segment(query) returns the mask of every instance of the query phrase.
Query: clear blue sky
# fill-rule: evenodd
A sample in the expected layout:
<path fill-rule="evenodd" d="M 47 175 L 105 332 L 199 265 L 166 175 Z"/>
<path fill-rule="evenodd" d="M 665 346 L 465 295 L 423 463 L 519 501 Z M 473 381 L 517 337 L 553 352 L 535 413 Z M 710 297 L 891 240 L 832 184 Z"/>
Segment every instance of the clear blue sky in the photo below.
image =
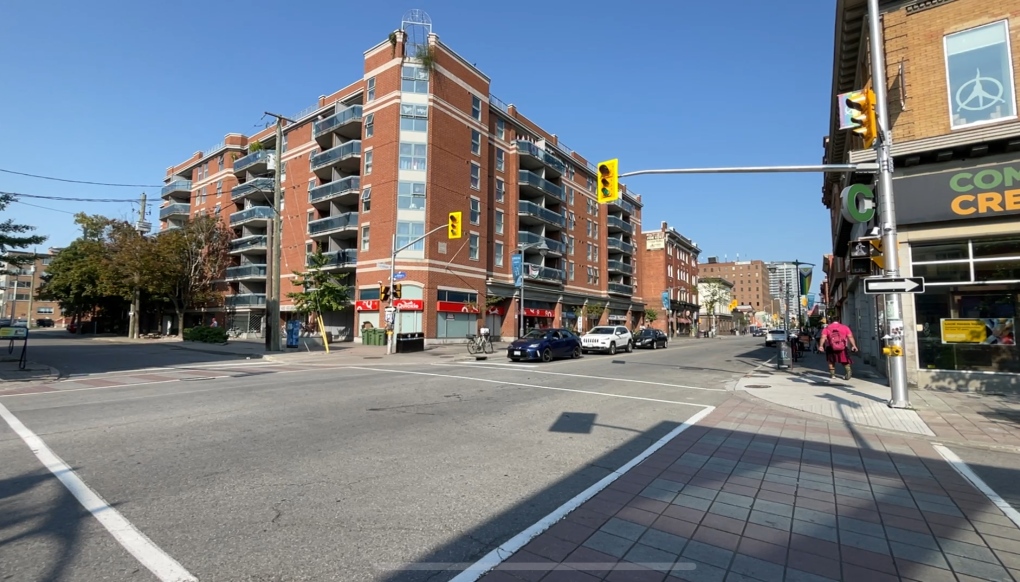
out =
<path fill-rule="evenodd" d="M 254 132 L 265 109 L 292 115 L 363 74 L 362 51 L 385 39 L 409 8 L 426 9 L 440 38 L 492 78 L 492 93 L 559 136 L 565 144 L 594 160 L 618 156 L 622 172 L 647 168 L 819 164 L 829 116 L 834 8 L 830 2 L 740 0 L 723 4 L 655 1 L 633 3 L 518 1 L 510 3 L 378 0 L 347 9 L 342 2 L 319 0 L 151 3 L 128 0 L 9 2 L 0 25 L 0 64 L 4 90 L 0 92 L 0 169 L 91 181 L 159 185 L 168 166 L 220 141 L 227 132 Z M 827 211 L 822 205 L 819 174 L 640 176 L 627 182 L 646 201 L 643 217 L 646 229 L 664 220 L 697 242 L 707 256 L 820 262 L 831 241 Z M 24 200 L 53 210 L 12 203 L 4 215 L 36 226 L 57 247 L 77 237 L 71 214 L 78 211 L 130 218 L 138 205 Z M 42 195 L 136 199 L 144 189 L 151 197 L 149 220 L 157 224 L 158 188 L 112 188 L 43 181 L 0 173 L 0 190 Z M 823 278 L 818 266 L 813 287 Z"/>

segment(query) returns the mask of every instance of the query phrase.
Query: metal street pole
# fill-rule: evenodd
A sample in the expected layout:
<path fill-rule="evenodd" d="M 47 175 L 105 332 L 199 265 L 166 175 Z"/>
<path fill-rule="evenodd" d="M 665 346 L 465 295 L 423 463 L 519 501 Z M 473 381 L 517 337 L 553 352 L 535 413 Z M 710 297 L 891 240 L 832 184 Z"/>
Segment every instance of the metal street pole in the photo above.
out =
<path fill-rule="evenodd" d="M 393 307 L 394 301 L 393 291 L 395 271 L 395 261 L 398 253 L 414 245 L 423 240 L 428 236 L 445 228 L 449 225 L 442 225 L 431 230 L 419 237 L 398 248 L 396 245 L 396 234 L 394 233 L 392 241 L 392 249 L 390 264 L 390 271 L 389 282 L 390 292 L 389 296 L 388 307 Z M 387 345 L 387 355 L 392 354 L 395 350 L 395 333 L 391 333 Z M 396 323 L 396 314 L 393 321 Z M 394 330 L 396 329 L 396 325 L 394 325 Z"/>
<path fill-rule="evenodd" d="M 893 191 L 893 161 L 891 153 L 892 137 L 887 108 L 887 83 L 882 26 L 878 0 L 868 0 L 870 47 L 870 54 L 872 66 L 872 86 L 875 96 L 875 112 L 878 124 L 878 133 L 876 157 L 879 168 L 879 185 L 877 193 L 878 213 L 882 235 L 886 277 L 899 277 L 898 240 Z M 891 355 L 889 361 L 889 374 L 891 398 L 887 405 L 893 408 L 910 408 L 906 374 L 906 360 L 902 350 L 904 342 L 903 332 L 902 295 L 897 293 L 885 295 L 886 334 L 889 347 L 901 348 L 893 351 L 901 355 Z"/>
<path fill-rule="evenodd" d="M 282 249 L 282 209 L 284 192 L 282 188 L 283 122 L 289 122 L 293 125 L 294 121 L 275 113 L 265 112 L 266 115 L 276 118 L 275 152 L 273 214 L 272 220 L 271 263 L 267 269 L 268 283 L 267 287 L 268 295 L 266 303 L 267 311 L 266 333 L 267 337 L 267 350 L 275 352 L 282 351 L 282 346 L 280 326 L 281 305 Z"/>
<path fill-rule="evenodd" d="M 524 249 L 520 248 L 518 252 L 521 256 L 521 282 L 519 296 L 520 303 L 518 311 L 519 327 L 518 339 L 522 338 L 525 334 L 525 321 L 524 317 L 525 301 L 524 297 L 525 289 L 524 285 L 525 281 Z"/>
<path fill-rule="evenodd" d="M 36 269 L 35 260 L 38 260 L 34 255 L 33 260 L 33 264 L 30 271 L 31 278 L 29 290 L 28 311 L 26 318 L 26 324 L 29 328 L 34 327 L 33 324 L 34 319 L 32 315 L 33 311 L 35 283 L 36 281 Z"/>

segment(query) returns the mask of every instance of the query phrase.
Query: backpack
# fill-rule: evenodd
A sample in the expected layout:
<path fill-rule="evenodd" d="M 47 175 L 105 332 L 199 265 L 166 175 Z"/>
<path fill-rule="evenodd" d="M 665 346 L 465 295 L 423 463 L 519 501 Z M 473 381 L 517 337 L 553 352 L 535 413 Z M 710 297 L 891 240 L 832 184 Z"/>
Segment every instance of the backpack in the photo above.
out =
<path fill-rule="evenodd" d="M 830 346 L 833 351 L 844 351 L 846 348 L 846 338 L 840 332 L 838 329 L 833 329 L 829 335 L 829 342 Z"/>

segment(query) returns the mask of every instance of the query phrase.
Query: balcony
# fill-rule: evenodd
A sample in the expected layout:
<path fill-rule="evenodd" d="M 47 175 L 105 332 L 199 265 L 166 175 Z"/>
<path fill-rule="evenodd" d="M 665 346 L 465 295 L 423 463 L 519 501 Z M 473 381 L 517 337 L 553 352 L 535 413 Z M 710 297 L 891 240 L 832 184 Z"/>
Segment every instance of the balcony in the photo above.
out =
<path fill-rule="evenodd" d="M 186 203 L 173 203 L 160 208 L 159 216 L 161 221 L 171 217 L 186 217 L 190 216 L 190 204 Z"/>
<path fill-rule="evenodd" d="M 329 117 L 314 123 L 313 128 L 313 138 L 321 144 L 329 147 L 332 143 L 332 134 L 337 133 L 348 139 L 360 139 L 362 132 L 361 124 L 363 117 L 363 105 L 354 105 L 341 110 Z"/>
<path fill-rule="evenodd" d="M 264 307 L 266 302 L 266 294 L 262 293 L 248 293 L 246 294 L 229 295 L 225 297 L 225 303 L 226 307 L 231 308 L 245 307 L 249 308 L 256 307 Z"/>
<path fill-rule="evenodd" d="M 244 210 L 230 214 L 229 222 L 231 226 L 236 226 L 250 222 L 264 222 L 270 220 L 273 215 L 273 208 L 268 206 L 254 206 Z"/>
<path fill-rule="evenodd" d="M 172 196 L 190 198 L 192 186 L 192 182 L 189 180 L 178 179 L 164 186 L 161 190 L 161 197 L 166 198 Z"/>
<path fill-rule="evenodd" d="M 607 260 L 607 268 L 609 272 L 630 275 L 634 275 L 634 270 L 633 265 L 617 260 Z"/>
<path fill-rule="evenodd" d="M 349 212 L 308 222 L 308 234 L 311 236 L 323 236 L 338 232 L 347 231 L 356 232 L 358 228 L 358 212 Z"/>
<path fill-rule="evenodd" d="M 354 268 L 357 261 L 358 252 L 357 249 L 343 249 L 324 253 L 323 254 L 329 261 L 323 266 L 323 269 L 345 268 Z M 310 262 L 313 255 L 310 254 L 306 256 L 306 266 L 310 266 Z"/>
<path fill-rule="evenodd" d="M 346 196 L 354 196 L 356 199 L 344 203 L 353 205 L 356 201 L 357 195 L 360 191 L 360 176 L 352 176 L 345 178 L 317 186 L 309 191 L 309 203 L 315 204 L 337 199 Z"/>
<path fill-rule="evenodd" d="M 360 170 L 361 140 L 353 140 L 311 156 L 311 169 L 321 179 L 329 178 L 331 174 L 331 169 L 335 168 L 344 173 L 354 173 Z"/>
<path fill-rule="evenodd" d="M 561 213 L 548 209 L 528 201 L 519 201 L 518 211 L 519 219 L 522 223 L 529 224 L 539 224 L 544 223 L 551 226 L 562 228 L 565 226 L 566 222 L 565 216 Z"/>
<path fill-rule="evenodd" d="M 625 242 L 621 239 L 611 237 L 607 239 L 607 246 L 610 251 L 619 251 L 627 254 L 634 255 L 635 247 L 631 244 Z"/>
<path fill-rule="evenodd" d="M 247 265 L 228 267 L 225 272 L 225 280 L 256 279 L 266 279 L 267 269 L 267 264 L 249 264 Z"/>
<path fill-rule="evenodd" d="M 549 196 L 560 202 L 565 202 L 564 189 L 562 187 L 542 178 L 531 171 L 522 169 L 519 172 L 518 182 L 522 195 L 541 196 Z"/>
<path fill-rule="evenodd" d="M 235 239 L 230 242 L 229 251 L 230 254 L 240 254 L 246 252 L 266 250 L 268 239 L 267 235 L 253 235 Z"/>
<path fill-rule="evenodd" d="M 549 254 L 562 255 L 566 253 L 566 244 L 560 241 L 549 238 L 533 233 L 521 230 L 518 234 L 518 243 L 524 245 L 533 245 L 544 244 L 548 249 Z M 538 252 L 533 249 L 526 249 L 525 252 Z"/>
<path fill-rule="evenodd" d="M 633 224 L 628 222 L 617 216 L 607 216 L 607 226 L 609 232 L 622 232 L 633 235 L 634 229 Z"/>
<path fill-rule="evenodd" d="M 231 200 L 236 201 L 242 200 L 248 196 L 254 194 L 258 195 L 258 200 L 272 200 L 275 186 L 273 178 L 263 177 L 254 179 L 234 187 L 231 191 Z"/>
<path fill-rule="evenodd" d="M 607 291 L 611 294 L 623 295 L 632 296 L 634 291 L 634 287 L 630 285 L 619 283 L 609 282 Z"/>
<path fill-rule="evenodd" d="M 565 278 L 565 274 L 563 270 L 543 266 L 531 263 L 524 263 L 524 272 L 529 280 L 546 281 L 551 282 L 562 283 Z"/>
<path fill-rule="evenodd" d="M 270 164 L 275 163 L 275 152 L 265 150 L 261 150 L 249 154 L 234 161 L 233 170 L 234 175 L 242 175 L 246 172 L 250 172 L 256 174 L 260 174 L 270 170 Z"/>
<path fill-rule="evenodd" d="M 555 175 L 546 174 L 550 177 L 558 177 L 565 173 L 566 167 L 562 161 L 530 141 L 524 140 L 517 140 L 520 167 L 533 170 L 545 168 Z"/>
<path fill-rule="evenodd" d="M 636 213 L 636 209 L 635 205 L 621 197 L 608 203 L 610 211 L 614 209 L 623 211 L 624 215 L 632 215 Z"/>

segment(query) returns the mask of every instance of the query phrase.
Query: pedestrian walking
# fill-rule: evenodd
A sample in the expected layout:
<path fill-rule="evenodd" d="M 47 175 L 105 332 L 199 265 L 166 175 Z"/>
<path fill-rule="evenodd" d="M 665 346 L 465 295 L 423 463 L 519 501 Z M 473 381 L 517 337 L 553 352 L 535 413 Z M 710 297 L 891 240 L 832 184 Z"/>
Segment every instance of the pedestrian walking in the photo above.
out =
<path fill-rule="evenodd" d="M 844 380 L 850 380 L 852 376 L 852 360 L 848 352 L 858 352 L 856 341 L 850 328 L 833 318 L 822 332 L 819 342 L 819 351 L 824 351 L 831 378 L 835 378 L 836 363 L 844 366 Z"/>

